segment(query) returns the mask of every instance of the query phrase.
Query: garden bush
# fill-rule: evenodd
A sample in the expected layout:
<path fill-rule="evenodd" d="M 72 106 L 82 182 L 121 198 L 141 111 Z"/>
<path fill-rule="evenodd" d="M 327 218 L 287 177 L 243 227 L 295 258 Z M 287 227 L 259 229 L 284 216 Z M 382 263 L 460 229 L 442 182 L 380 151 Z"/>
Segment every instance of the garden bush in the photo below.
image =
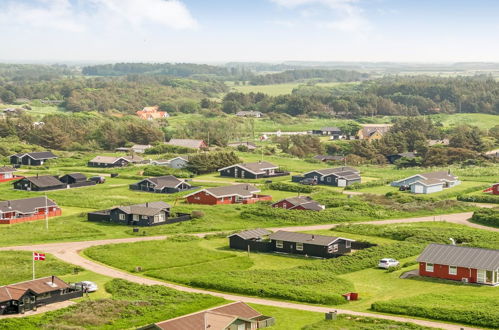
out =
<path fill-rule="evenodd" d="M 394 180 L 383 179 L 385 180 L 368 181 L 370 182 L 360 183 L 354 183 L 351 185 L 345 187 L 345 190 L 357 190 L 365 188 L 375 187 L 384 186 L 389 184 Z"/>
<path fill-rule="evenodd" d="M 302 330 L 342 330 L 346 329 L 367 330 L 383 330 L 394 329 L 427 330 L 434 329 L 407 322 L 400 322 L 370 317 L 364 317 L 356 315 L 341 314 L 337 316 L 337 320 L 325 320 L 303 327 Z"/>
<path fill-rule="evenodd" d="M 311 193 L 318 190 L 320 188 L 313 186 L 301 185 L 288 183 L 284 182 L 276 182 L 268 184 L 267 184 L 266 188 L 272 190 L 286 191 L 290 192 L 307 193 Z"/>
<path fill-rule="evenodd" d="M 495 203 L 499 204 L 499 195 L 494 195 L 484 193 L 480 194 L 461 194 L 456 197 L 460 201 L 468 202 L 489 203 Z"/>
<path fill-rule="evenodd" d="M 374 311 L 388 313 L 400 314 L 460 323 L 492 328 L 499 328 L 499 309 L 493 307 L 497 305 L 497 297 L 488 297 L 481 295 L 466 296 L 462 295 L 450 295 L 433 293 L 416 296 L 385 301 L 375 302 L 371 307 Z"/>
<path fill-rule="evenodd" d="M 154 177 L 158 176 L 173 175 L 179 178 L 189 178 L 193 176 L 193 174 L 185 170 L 171 168 L 166 166 L 153 165 L 149 165 L 145 167 L 144 166 L 143 175 L 146 176 L 150 176 Z"/>
<path fill-rule="evenodd" d="M 489 209 L 482 209 L 475 211 L 470 221 L 492 227 L 499 227 L 499 207 L 495 207 L 497 208 Z"/>

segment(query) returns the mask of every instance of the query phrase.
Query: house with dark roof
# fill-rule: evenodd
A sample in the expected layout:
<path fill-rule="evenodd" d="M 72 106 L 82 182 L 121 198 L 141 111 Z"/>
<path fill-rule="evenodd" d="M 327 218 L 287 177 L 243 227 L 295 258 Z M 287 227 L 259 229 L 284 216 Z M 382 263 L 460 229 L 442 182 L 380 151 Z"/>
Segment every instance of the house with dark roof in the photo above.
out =
<path fill-rule="evenodd" d="M 393 164 L 398 160 L 402 158 L 411 159 L 415 159 L 413 158 L 417 157 L 416 153 L 412 152 L 404 152 L 402 153 L 393 154 L 386 156 L 386 157 L 388 161 L 392 164 Z"/>
<path fill-rule="evenodd" d="M 260 313 L 243 302 L 233 302 L 225 305 L 175 318 L 169 320 L 156 323 L 138 329 L 141 330 L 229 330 L 242 330 L 259 329 L 271 326 L 275 324 L 275 319 L 271 317 L 265 316 Z"/>
<path fill-rule="evenodd" d="M 345 136 L 339 127 L 324 127 L 316 130 L 312 130 L 312 134 L 330 136 L 332 140 L 336 140 L 345 138 Z"/>
<path fill-rule="evenodd" d="M 203 189 L 192 193 L 185 196 L 187 202 L 194 204 L 214 205 L 225 204 L 236 204 L 234 203 L 250 204 L 262 201 L 271 201 L 273 197 L 266 195 L 259 195 L 260 189 L 250 184 L 243 183 L 245 184 L 237 184 Z"/>
<path fill-rule="evenodd" d="M 13 182 L 13 187 L 18 190 L 37 191 L 45 191 L 52 190 L 63 189 L 67 188 L 67 185 L 60 181 L 57 176 L 46 175 L 42 176 L 38 176 L 31 177 L 25 177 L 17 181 Z"/>
<path fill-rule="evenodd" d="M 23 199 L 0 201 L 0 224 L 9 224 L 32 221 L 44 219 L 47 217 L 57 216 L 61 215 L 61 210 L 54 201 L 43 196 L 37 197 Z"/>
<path fill-rule="evenodd" d="M 228 236 L 230 248 L 234 249 L 265 252 L 271 252 L 271 247 L 270 242 L 265 238 L 269 236 L 272 232 L 266 229 L 258 228 L 257 229 L 245 230 Z"/>
<path fill-rule="evenodd" d="M 153 226 L 190 220 L 191 218 L 190 214 L 177 213 L 173 217 L 170 204 L 162 201 L 157 201 L 155 202 L 149 202 L 142 204 L 138 204 L 126 206 L 120 206 L 105 210 L 104 210 L 87 213 L 88 221 L 113 223 L 125 225 L 138 226 Z"/>
<path fill-rule="evenodd" d="M 233 143 L 228 143 L 228 147 L 235 148 L 237 149 L 241 147 L 241 148 L 245 148 L 250 151 L 252 151 L 256 149 L 258 147 L 252 142 L 231 142 Z"/>
<path fill-rule="evenodd" d="M 17 170 L 15 168 L 8 166 L 0 166 L 0 182 L 4 182 L 19 179 L 23 177 L 21 176 L 17 176 L 14 174 Z"/>
<path fill-rule="evenodd" d="M 169 141 L 165 143 L 171 145 L 175 146 L 188 148 L 195 149 L 203 149 L 208 148 L 208 146 L 203 140 L 189 139 L 172 139 Z"/>
<path fill-rule="evenodd" d="M 279 231 L 273 233 L 264 229 L 256 229 L 252 230 L 248 230 L 228 236 L 231 248 L 238 249 L 254 251 L 285 253 L 324 258 L 331 258 L 340 256 L 351 252 L 353 240 L 345 238 L 313 234 L 309 234 L 297 232 Z"/>
<path fill-rule="evenodd" d="M 453 187 L 461 183 L 456 176 L 453 175 L 446 171 L 436 171 L 438 172 L 433 172 L 418 174 L 399 180 L 391 182 L 391 186 L 398 187 L 408 187 L 412 193 L 421 194 L 427 194 L 436 192 L 441 191 L 444 189 Z"/>
<path fill-rule="evenodd" d="M 269 162 L 263 161 L 259 161 L 257 162 L 236 164 L 225 167 L 217 170 L 220 172 L 220 176 L 238 178 L 253 179 L 266 178 L 289 175 L 289 172 L 281 171 L 279 167 Z"/>
<path fill-rule="evenodd" d="M 37 152 L 21 153 L 15 154 L 10 156 L 10 163 L 14 165 L 22 165 L 39 166 L 45 164 L 49 160 L 58 158 L 50 151 L 45 151 L 43 152 Z"/>
<path fill-rule="evenodd" d="M 473 283 L 492 285 L 499 285 L 499 250 L 493 249 L 487 249 L 463 246 L 439 244 L 429 244 L 417 259 L 419 266 L 419 275 L 421 276 L 438 278 Z"/>
<path fill-rule="evenodd" d="M 361 178 L 360 173 L 357 169 L 347 166 L 343 166 L 345 167 L 330 168 L 315 170 L 305 173 L 301 176 L 293 176 L 292 179 L 293 182 L 302 182 L 306 179 L 316 184 L 328 185 L 332 186 L 343 187 L 350 185 L 354 183 L 361 183 Z"/>
<path fill-rule="evenodd" d="M 272 203 L 272 207 L 277 208 L 281 208 L 291 210 L 302 210 L 317 211 L 321 211 L 325 209 L 325 206 L 320 204 L 312 199 L 311 197 L 307 196 L 294 196 L 296 197 L 291 197 L 283 199 L 273 204 Z"/>
<path fill-rule="evenodd" d="M 130 189 L 158 193 L 175 193 L 189 190 L 198 188 L 197 187 L 193 187 L 187 182 L 185 180 L 179 179 L 172 175 L 166 175 L 168 176 L 153 177 L 142 180 L 134 184 L 130 185 Z"/>
<path fill-rule="evenodd" d="M 71 285 L 65 282 L 56 276 L 49 276 L 28 281 L 11 284 L 0 287 L 0 315 L 15 314 L 23 314 L 28 311 L 35 310 L 39 307 L 50 304 L 65 301 L 71 299 L 78 298 L 83 296 L 83 289 L 81 286 Z"/>
<path fill-rule="evenodd" d="M 117 167 L 122 167 L 127 166 L 131 164 L 140 163 L 144 161 L 144 159 L 138 156 L 135 155 L 131 156 L 116 157 L 110 156 L 96 156 L 86 164 L 90 167 L 100 167 L 104 168 Z"/>

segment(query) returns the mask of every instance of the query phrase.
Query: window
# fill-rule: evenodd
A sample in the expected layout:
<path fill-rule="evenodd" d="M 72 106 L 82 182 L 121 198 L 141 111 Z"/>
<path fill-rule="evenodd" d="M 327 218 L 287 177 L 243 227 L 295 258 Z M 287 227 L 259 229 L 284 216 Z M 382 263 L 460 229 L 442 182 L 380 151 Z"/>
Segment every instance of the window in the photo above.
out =
<path fill-rule="evenodd" d="M 299 251 L 303 251 L 303 243 L 296 243 L 296 250 Z"/>
<path fill-rule="evenodd" d="M 121 213 L 119 215 L 119 220 L 125 220 L 125 214 Z"/>
<path fill-rule="evenodd" d="M 146 215 L 142 215 L 142 219 L 148 219 L 148 216 Z"/>
<path fill-rule="evenodd" d="M 276 241 L 276 248 L 283 248 L 283 241 L 278 241 L 280 240 Z"/>
<path fill-rule="evenodd" d="M 333 252 L 337 252 L 338 250 L 338 244 L 334 244 L 333 247 Z"/>
<path fill-rule="evenodd" d="M 139 216 L 135 214 L 133 216 L 133 221 L 139 221 Z"/>
<path fill-rule="evenodd" d="M 430 263 L 426 263 L 425 271 L 426 270 L 428 272 L 433 272 L 434 270 L 434 264 Z"/>
<path fill-rule="evenodd" d="M 449 275 L 457 275 L 457 267 L 455 266 L 449 266 Z"/>
<path fill-rule="evenodd" d="M 327 182 L 331 182 L 331 177 L 327 177 Z"/>
<path fill-rule="evenodd" d="M 284 202 L 283 204 L 283 208 L 286 209 L 287 207 L 287 203 Z"/>
<path fill-rule="evenodd" d="M 346 248 L 351 248 L 351 241 L 346 241 Z"/>

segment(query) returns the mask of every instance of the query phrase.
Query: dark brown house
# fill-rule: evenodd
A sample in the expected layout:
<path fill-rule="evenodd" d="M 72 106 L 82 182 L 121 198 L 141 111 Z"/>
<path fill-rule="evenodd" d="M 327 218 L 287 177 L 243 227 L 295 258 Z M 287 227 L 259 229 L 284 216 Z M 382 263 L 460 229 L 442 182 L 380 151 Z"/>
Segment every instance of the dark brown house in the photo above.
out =
<path fill-rule="evenodd" d="M 191 218 L 190 214 L 177 213 L 175 218 L 170 218 L 171 212 L 171 207 L 168 203 L 160 201 L 152 202 L 127 206 L 121 206 L 106 210 L 92 212 L 88 213 L 88 221 L 92 221 L 113 223 L 125 225 L 140 226 L 153 226 L 190 220 Z"/>
<path fill-rule="evenodd" d="M 57 158 L 58 157 L 48 150 L 43 152 L 39 152 L 21 153 L 15 154 L 10 156 L 10 163 L 14 165 L 22 165 L 39 166 L 45 164 L 48 160 Z"/>
<path fill-rule="evenodd" d="M 13 181 L 13 185 L 14 189 L 32 191 L 46 191 L 51 190 L 62 189 L 67 188 L 67 185 L 62 182 L 55 176 L 46 175 L 44 176 L 26 177 L 14 182 Z"/>
<path fill-rule="evenodd" d="M 138 182 L 134 184 L 130 185 L 130 189 L 158 193 L 175 193 L 190 190 L 198 187 L 192 187 L 189 183 L 184 180 L 179 179 L 172 175 L 168 175 L 166 176 L 154 177 L 145 179 Z"/>
<path fill-rule="evenodd" d="M 24 313 L 24 312 L 37 309 L 38 307 L 75 298 L 83 297 L 83 292 L 81 287 L 71 286 L 55 276 L 44 277 L 44 278 L 2 286 L 0 288 L 0 315 Z"/>
<path fill-rule="evenodd" d="M 279 169 L 279 167 L 269 162 L 263 161 L 258 162 L 237 164 L 225 167 L 218 170 L 220 172 L 220 176 L 224 176 L 227 177 L 252 179 L 267 178 L 279 176 L 289 175 L 289 172 L 286 172 Z"/>
<path fill-rule="evenodd" d="M 325 209 L 325 206 L 320 204 L 316 201 L 314 201 L 311 197 L 307 196 L 298 196 L 294 197 L 291 197 L 284 199 L 272 204 L 272 207 L 276 208 L 280 208 L 292 210 L 302 210 L 317 211 L 321 211 Z"/>

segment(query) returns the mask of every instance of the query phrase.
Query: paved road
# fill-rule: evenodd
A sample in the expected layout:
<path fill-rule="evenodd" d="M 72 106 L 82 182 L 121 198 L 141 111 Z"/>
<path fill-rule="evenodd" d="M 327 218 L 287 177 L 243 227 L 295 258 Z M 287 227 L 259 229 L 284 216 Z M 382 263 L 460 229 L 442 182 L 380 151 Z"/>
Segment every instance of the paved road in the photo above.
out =
<path fill-rule="evenodd" d="M 166 286 L 180 291 L 207 294 L 224 298 L 228 300 L 239 301 L 286 308 L 317 312 L 326 312 L 332 310 L 332 308 L 295 303 L 285 302 L 267 299 L 222 293 L 187 287 L 138 276 L 89 260 L 79 255 L 80 251 L 89 247 L 99 245 L 123 243 L 165 239 L 168 236 L 164 236 L 141 237 L 137 237 L 77 242 L 53 243 L 25 246 L 6 247 L 0 248 L 0 250 L 12 250 L 41 251 L 52 254 L 63 261 L 79 266 L 91 271 L 114 278 L 120 278 L 137 283 L 150 285 L 154 284 Z M 463 224 L 473 227 L 496 231 L 499 229 L 473 224 L 467 221 L 472 214 L 470 211 L 465 213 L 451 214 L 424 217 L 360 222 L 366 224 L 380 224 L 442 221 Z M 462 329 L 464 327 L 431 321 L 414 319 L 403 317 L 351 311 L 342 309 L 335 309 L 340 313 L 365 316 L 373 316 L 386 319 L 405 322 L 412 322 L 420 325 L 453 330 Z M 339 224 L 328 224 L 326 225 L 319 225 L 291 227 L 271 228 L 269 229 L 294 230 L 302 231 L 311 230 L 331 229 Z M 212 233 L 199 233 L 196 236 L 202 237 Z M 466 329 L 475 329 L 467 327 Z"/>

